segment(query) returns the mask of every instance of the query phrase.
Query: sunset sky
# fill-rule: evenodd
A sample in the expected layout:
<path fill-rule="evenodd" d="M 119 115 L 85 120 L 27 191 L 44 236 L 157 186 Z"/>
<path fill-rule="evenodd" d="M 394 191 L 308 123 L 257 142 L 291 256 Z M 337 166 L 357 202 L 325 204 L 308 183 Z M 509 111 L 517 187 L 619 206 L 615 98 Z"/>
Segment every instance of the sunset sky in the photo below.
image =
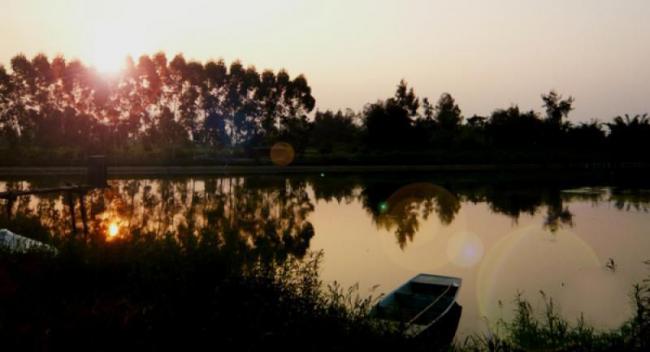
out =
<path fill-rule="evenodd" d="M 293 75 L 304 73 L 312 85 L 319 109 L 353 108 L 358 111 L 366 103 L 390 96 L 401 77 L 413 85 L 419 95 L 436 99 L 443 92 L 450 92 L 459 102 L 465 116 L 490 113 L 495 108 L 518 104 L 524 109 L 541 110 L 540 94 L 553 88 L 577 99 L 572 121 L 585 121 L 595 117 L 605 121 L 618 114 L 650 112 L 650 0 L 466 0 L 462 1 L 416 0 L 209 0 L 101 1 L 95 0 L 0 0 L 0 62 L 7 66 L 11 57 L 20 52 L 30 56 L 40 52 L 80 59 L 104 71 L 115 70 L 126 56 L 165 51 L 170 57 L 181 51 L 187 58 L 201 60 L 223 58 L 228 62 L 238 58 L 246 65 L 254 65 L 259 69 L 286 69 Z"/>

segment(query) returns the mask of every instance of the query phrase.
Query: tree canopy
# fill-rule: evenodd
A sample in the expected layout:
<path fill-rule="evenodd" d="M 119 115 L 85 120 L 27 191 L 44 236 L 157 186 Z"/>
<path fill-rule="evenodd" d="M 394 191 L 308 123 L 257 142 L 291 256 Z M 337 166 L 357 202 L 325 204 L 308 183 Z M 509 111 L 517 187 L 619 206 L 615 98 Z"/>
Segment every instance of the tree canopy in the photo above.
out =
<path fill-rule="evenodd" d="M 244 153 L 242 157 L 249 157 L 279 142 L 289 143 L 300 158 L 305 155 L 316 155 L 326 160 L 343 160 L 352 156 L 359 160 L 369 155 L 402 154 L 436 156 L 413 161 L 421 163 L 439 162 L 532 161 L 533 156 L 546 160 L 573 155 L 586 160 L 607 158 L 637 160 L 646 158 L 642 152 L 650 139 L 650 120 L 644 115 L 617 117 L 608 123 L 592 122 L 575 124 L 569 118 L 575 102 L 574 97 L 565 98 L 554 90 L 541 95 L 543 114 L 533 111 L 521 111 L 517 105 L 496 109 L 489 115 L 464 117 L 461 107 L 450 93 L 442 93 L 437 100 L 418 96 L 404 79 L 399 82 L 392 97 L 369 104 L 361 111 L 315 111 L 316 102 L 306 76 L 291 77 L 287 71 L 258 70 L 237 60 L 227 65 L 222 59 L 203 62 L 188 60 L 178 54 L 170 60 L 163 53 L 128 60 L 123 72 L 110 76 L 102 75 L 79 61 L 56 57 L 51 59 L 41 54 L 29 59 L 23 55 L 14 56 L 8 68 L 0 66 L 0 150 L 14 150 L 7 159 L 19 154 L 28 159 L 38 152 L 45 154 L 52 150 L 67 149 L 83 155 L 99 152 L 126 156 L 133 148 L 150 152 L 146 158 L 155 158 L 156 151 L 170 154 L 172 159 L 177 160 L 176 150 L 212 150 Z M 404 162 L 404 158 L 396 157 L 395 161 Z"/>
<path fill-rule="evenodd" d="M 136 62 L 129 60 L 124 73 L 107 79 L 78 61 L 67 61 L 61 56 L 51 60 L 40 54 L 31 60 L 20 54 L 11 60 L 11 73 L 0 68 L 0 133 L 9 143 L 39 145 L 46 147 L 71 145 L 94 149 L 136 141 L 151 145 L 165 145 L 191 143 L 219 146 L 243 145 L 261 139 L 272 139 L 290 130 L 294 120 L 302 119 L 314 109 L 315 102 L 305 76 L 291 77 L 284 69 L 276 73 L 268 70 L 259 73 L 254 66 L 244 67 L 238 60 L 227 66 L 222 60 L 203 63 L 186 60 L 181 54 L 168 61 L 164 53 L 142 57 Z"/>

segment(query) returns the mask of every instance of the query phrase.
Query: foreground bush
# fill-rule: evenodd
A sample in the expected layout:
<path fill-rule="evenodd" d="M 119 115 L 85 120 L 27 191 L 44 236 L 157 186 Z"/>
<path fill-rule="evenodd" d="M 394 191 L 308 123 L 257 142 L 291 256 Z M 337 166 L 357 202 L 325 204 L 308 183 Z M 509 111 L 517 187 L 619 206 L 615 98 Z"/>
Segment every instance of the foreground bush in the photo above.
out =
<path fill-rule="evenodd" d="M 332 350 L 403 345 L 401 335 L 373 323 L 367 316 L 373 299 L 360 299 L 351 291 L 345 291 L 334 285 L 324 290 L 318 276 L 319 254 L 312 254 L 301 260 L 290 258 L 283 262 L 266 262 L 238 255 L 236 250 L 205 236 L 190 244 L 171 237 L 156 240 L 143 238 L 104 244 L 90 244 L 73 241 L 61 245 L 58 255 L 34 252 L 21 254 L 3 252 L 0 257 L 0 333 L 4 350 L 47 350 L 80 349 L 98 351 L 121 349 L 164 350 L 186 350 L 201 347 L 230 350 Z"/>
<path fill-rule="evenodd" d="M 434 341 L 417 341 L 406 339 L 399 330 L 389 328 L 371 319 L 368 314 L 375 299 L 359 297 L 354 289 L 345 290 L 335 284 L 325 288 L 318 275 L 321 253 L 312 253 L 301 259 L 291 256 L 284 258 L 251 254 L 233 234 L 214 236 L 205 234 L 197 236 L 165 236 L 161 238 L 138 236 L 112 242 L 71 240 L 58 240 L 58 254 L 40 252 L 18 253 L 0 252 L 0 336 L 4 350 L 71 350 L 106 351 L 119 349 L 156 351 L 209 349 L 234 350 L 348 350 L 356 349 L 446 350 Z M 650 287 L 645 283 L 634 288 L 636 315 L 618 330 L 600 332 L 580 321 L 572 325 L 562 318 L 549 297 L 542 319 L 537 316 L 528 302 L 517 296 L 517 316 L 510 322 L 499 321 L 497 331 L 484 335 L 474 335 L 460 339 L 451 349 L 463 351 L 646 351 L 650 348 Z"/>
<path fill-rule="evenodd" d="M 485 335 L 478 334 L 467 337 L 456 345 L 454 350 L 475 352 L 484 351 L 644 351 L 650 350 L 650 287 L 647 282 L 643 285 L 634 286 L 633 299 L 636 306 L 635 316 L 621 327 L 611 331 L 598 331 L 592 327 L 587 325 L 582 316 L 575 324 L 571 324 L 561 316 L 556 307 L 552 298 L 547 297 L 542 293 L 545 303 L 545 307 L 541 318 L 537 316 L 530 303 L 518 295 L 516 299 L 516 316 L 511 322 L 501 321 L 497 322 L 497 331 L 491 331 Z"/>

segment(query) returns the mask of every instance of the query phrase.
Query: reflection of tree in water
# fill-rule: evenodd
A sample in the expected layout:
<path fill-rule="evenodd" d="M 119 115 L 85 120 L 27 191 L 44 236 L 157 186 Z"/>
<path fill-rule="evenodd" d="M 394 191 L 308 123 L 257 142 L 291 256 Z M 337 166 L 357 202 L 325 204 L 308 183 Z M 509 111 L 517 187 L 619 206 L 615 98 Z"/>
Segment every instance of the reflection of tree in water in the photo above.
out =
<path fill-rule="evenodd" d="M 573 226 L 573 215 L 565 203 L 577 200 L 589 200 L 596 203 L 604 199 L 598 194 L 570 193 L 563 193 L 559 185 L 537 186 L 529 184 L 509 184 L 474 182 L 453 184 L 453 193 L 429 183 L 412 183 L 408 186 L 392 181 L 375 182 L 367 180 L 361 184 L 362 190 L 359 197 L 365 209 L 371 214 L 373 221 L 380 227 L 394 232 L 402 249 L 412 240 L 419 229 L 421 221 L 427 220 L 430 214 L 435 211 L 441 223 L 447 225 L 453 221 L 460 208 L 461 202 L 486 203 L 494 213 L 506 215 L 516 222 L 523 214 L 534 215 L 545 208 L 544 222 L 543 226 L 553 233 L 565 226 Z"/>
<path fill-rule="evenodd" d="M 401 187 L 388 183 L 378 184 L 370 184 L 362 191 L 360 196 L 363 206 L 371 215 L 374 222 L 379 228 L 383 228 L 389 231 L 395 231 L 398 243 L 402 249 L 410 242 L 418 231 L 422 220 L 426 220 L 434 211 L 442 224 L 447 225 L 453 221 L 455 216 L 460 209 L 460 202 L 456 197 L 444 188 L 428 183 L 414 183 Z"/>
<path fill-rule="evenodd" d="M 559 191 L 550 193 L 549 193 L 545 203 L 546 203 L 547 211 L 544 222 L 544 227 L 548 229 L 553 233 L 554 233 L 564 226 L 573 227 L 573 214 L 569 210 L 567 206 L 564 206 L 563 200 Z"/>
<path fill-rule="evenodd" d="M 541 207 L 546 207 L 546 212 L 543 226 L 554 233 L 564 226 L 573 226 L 573 215 L 565 205 L 559 189 L 519 189 L 515 188 L 505 189 L 492 188 L 490 194 L 485 197 L 492 211 L 507 215 L 516 222 L 522 214 L 535 215 Z"/>
<path fill-rule="evenodd" d="M 459 192 L 463 199 L 474 203 L 485 202 L 494 213 L 506 215 L 511 218 L 516 222 L 522 215 L 526 214 L 531 216 L 537 214 L 540 208 L 546 207 L 546 213 L 543 226 L 553 232 L 555 232 L 563 226 L 573 226 L 573 215 L 564 204 L 564 201 L 569 199 L 561 194 L 560 188 L 543 188 L 527 185 L 523 186 L 515 185 L 502 185 L 498 184 L 478 187 L 467 187 Z"/>
<path fill-rule="evenodd" d="M 328 202 L 335 200 L 339 203 L 343 202 L 346 204 L 350 204 L 358 198 L 358 192 L 360 180 L 356 177 L 343 177 L 339 176 L 329 177 L 326 178 L 325 174 L 320 174 L 323 175 L 317 178 L 312 178 L 309 180 L 316 199 Z"/>
<path fill-rule="evenodd" d="M 63 196 L 55 194 L 44 194 L 37 196 L 22 196 L 17 198 L 12 211 L 23 220 L 28 220 L 50 233 L 67 233 L 70 231 L 69 220 L 70 214 L 69 209 L 63 206 Z M 3 182 L 0 190 L 14 191 L 27 190 L 37 187 L 47 187 L 52 185 L 47 183 L 41 185 L 37 182 L 18 181 Z M 16 228 L 16 224 L 7 223 L 6 226 L 12 229 Z M 6 222 L 6 217 L 4 213 L 2 219 Z M 23 226 L 18 226 L 19 231 Z"/>
<path fill-rule="evenodd" d="M 573 226 L 573 216 L 566 205 L 573 201 L 612 202 L 617 209 L 649 211 L 650 192 L 639 188 L 619 187 L 609 190 L 591 188 L 571 189 L 572 184 L 550 184 L 526 182 L 443 180 L 454 192 L 425 181 L 359 176 L 319 176 L 313 177 L 290 177 L 270 176 L 241 178 L 171 179 L 136 179 L 111 181 L 112 189 L 90 191 L 85 198 L 89 216 L 88 225 L 90 234 L 97 240 L 105 240 L 109 225 L 119 225 L 119 236 L 169 236 L 187 241 L 198 238 L 212 238 L 240 255 L 252 255 L 279 259 L 289 254 L 302 256 L 308 248 L 315 229 L 307 219 L 315 208 L 307 190 L 310 186 L 316 199 L 349 203 L 359 200 L 377 226 L 395 233 L 399 245 L 403 248 L 412 240 L 420 228 L 420 224 L 434 212 L 443 226 L 453 222 L 462 202 L 486 203 L 494 213 L 507 215 L 516 221 L 524 214 L 534 215 L 545 209 L 544 226 L 554 233 L 563 226 Z M 33 220 L 55 235 L 70 235 L 69 209 L 65 204 L 65 196 L 58 194 L 47 194 L 33 197 L 19 197 L 14 206 L 14 213 Z M 53 181 L 0 181 L 0 190 L 14 190 L 54 186 Z M 77 225 L 82 224 L 77 202 Z M 15 223 L 8 228 L 20 229 Z"/>
<path fill-rule="evenodd" d="M 241 237 L 247 241 L 262 257 L 267 253 L 281 253 L 286 252 L 302 257 L 309 247 L 309 243 L 314 234 L 314 228 L 307 219 L 314 207 L 307 193 L 305 183 L 283 178 L 257 179 L 247 179 L 245 183 L 240 179 L 234 186 L 237 190 L 231 193 L 233 202 L 231 215 L 220 219 L 231 219 L 230 229 L 226 223 L 223 228 L 238 231 Z"/>
<path fill-rule="evenodd" d="M 609 199 L 617 209 L 629 211 L 632 210 L 648 212 L 650 208 L 650 190 L 646 189 L 634 189 L 617 187 L 612 189 L 610 195 Z"/>
<path fill-rule="evenodd" d="M 90 191 L 85 197 L 88 214 L 89 235 L 95 240 L 105 241 L 110 225 L 120 226 L 120 237 L 137 236 L 173 237 L 183 241 L 192 241 L 201 238 L 212 238 L 224 246 L 235 249 L 243 255 L 253 255 L 271 259 L 281 259 L 289 255 L 304 256 L 315 231 L 308 218 L 314 207 L 308 196 L 305 183 L 282 178 L 272 179 L 265 183 L 239 178 L 220 178 L 203 180 L 141 180 L 137 179 L 111 181 L 111 189 Z M 55 234 L 70 235 L 69 211 L 61 195 L 44 196 L 20 198 L 17 206 L 20 213 L 38 217 L 42 226 Z"/>
<path fill-rule="evenodd" d="M 490 208 L 493 212 L 506 215 L 516 220 L 523 214 L 535 215 L 543 199 L 537 194 L 526 190 L 516 189 L 496 189 L 492 188 L 484 191 L 488 192 L 482 198 L 488 203 Z"/>

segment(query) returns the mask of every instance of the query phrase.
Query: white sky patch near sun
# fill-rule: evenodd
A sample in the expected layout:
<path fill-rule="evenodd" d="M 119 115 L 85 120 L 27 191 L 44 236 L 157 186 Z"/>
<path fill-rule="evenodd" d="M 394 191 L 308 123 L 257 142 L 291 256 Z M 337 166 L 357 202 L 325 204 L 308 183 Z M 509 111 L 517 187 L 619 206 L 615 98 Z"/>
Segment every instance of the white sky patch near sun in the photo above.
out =
<path fill-rule="evenodd" d="M 143 53 L 142 49 L 144 40 L 138 37 L 139 32 L 124 26 L 109 24 L 101 24 L 93 29 L 93 43 L 89 46 L 87 55 L 89 59 L 89 64 L 92 65 L 101 72 L 108 73 L 113 73 L 117 72 L 123 68 L 127 56 L 137 57 Z"/>

